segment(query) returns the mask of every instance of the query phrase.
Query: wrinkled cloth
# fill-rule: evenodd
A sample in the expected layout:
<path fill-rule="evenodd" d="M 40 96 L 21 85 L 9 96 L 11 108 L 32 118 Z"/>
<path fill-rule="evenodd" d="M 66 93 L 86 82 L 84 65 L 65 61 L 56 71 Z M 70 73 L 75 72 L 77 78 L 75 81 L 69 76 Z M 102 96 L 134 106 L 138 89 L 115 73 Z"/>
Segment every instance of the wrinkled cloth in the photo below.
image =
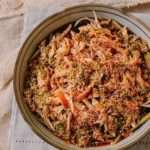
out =
<path fill-rule="evenodd" d="M 87 1 L 81 0 L 77 0 L 72 3 L 72 0 L 44 0 L 40 1 L 34 0 L 0 0 L 0 150 L 7 150 L 7 138 L 8 130 L 10 119 L 10 114 L 7 112 L 10 112 L 11 105 L 13 94 L 12 80 L 13 78 L 13 70 L 15 62 L 20 46 L 22 42 L 28 34 L 32 29 L 37 24 L 47 16 L 53 13 L 58 9 L 63 6 L 67 7 L 71 5 L 83 3 L 91 3 L 95 2 L 113 6 L 120 8 L 124 7 L 133 6 L 137 5 L 137 4 L 150 2 L 150 0 L 85 0 Z M 144 8 L 140 7 L 138 11 L 135 8 L 132 13 L 132 14 L 140 18 L 148 25 L 150 24 L 150 20 L 149 13 L 150 6 L 144 4 Z M 23 122 L 21 119 L 16 122 Z M 48 9 L 43 9 L 48 5 Z M 12 122 L 11 124 L 11 130 L 13 127 Z M 14 113 L 11 114 L 15 117 Z"/>

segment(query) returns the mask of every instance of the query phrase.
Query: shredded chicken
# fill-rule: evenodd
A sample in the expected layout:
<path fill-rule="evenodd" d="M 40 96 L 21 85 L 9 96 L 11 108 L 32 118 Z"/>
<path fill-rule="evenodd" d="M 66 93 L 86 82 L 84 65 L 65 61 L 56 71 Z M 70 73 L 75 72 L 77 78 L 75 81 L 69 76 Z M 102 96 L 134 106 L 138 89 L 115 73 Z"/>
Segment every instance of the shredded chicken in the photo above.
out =
<path fill-rule="evenodd" d="M 82 147 L 86 147 L 97 146 L 115 143 L 129 136 L 133 129 L 138 123 L 144 114 L 141 105 L 145 103 L 149 98 L 150 94 L 150 51 L 148 45 L 145 41 L 138 37 L 127 28 L 114 20 L 102 18 L 98 18 L 94 11 L 94 19 L 86 17 L 80 19 L 76 22 L 69 25 L 62 33 L 58 32 L 53 35 L 51 40 L 46 40 L 41 43 L 37 51 L 39 51 L 38 55 L 31 59 L 28 66 L 28 69 L 25 81 L 24 97 L 31 110 L 41 116 L 45 123 L 54 134 L 64 140 Z"/>

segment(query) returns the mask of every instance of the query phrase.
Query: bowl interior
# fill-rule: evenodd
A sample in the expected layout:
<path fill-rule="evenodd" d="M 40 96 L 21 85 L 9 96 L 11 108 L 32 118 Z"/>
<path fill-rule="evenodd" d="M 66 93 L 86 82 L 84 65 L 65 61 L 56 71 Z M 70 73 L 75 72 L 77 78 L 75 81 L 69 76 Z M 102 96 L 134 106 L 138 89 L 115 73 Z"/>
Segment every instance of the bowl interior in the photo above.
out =
<path fill-rule="evenodd" d="M 92 12 L 94 9 L 98 17 L 111 18 L 116 20 L 125 26 L 126 26 L 132 31 L 139 36 L 148 41 L 148 42 L 150 46 L 150 34 L 149 32 L 142 24 L 135 20 L 125 15 L 119 11 L 112 8 L 104 7 L 106 6 L 97 5 L 91 4 L 93 5 L 86 5 L 78 6 L 67 9 L 60 13 L 58 13 L 48 18 L 35 28 L 26 40 L 23 45 L 18 56 L 17 62 L 16 63 L 14 81 L 14 88 L 17 102 L 23 116 L 27 123 L 29 124 L 33 131 L 46 141 L 51 144 L 62 149 L 70 150 L 70 149 L 74 150 L 78 150 L 83 149 L 70 144 L 66 144 L 65 142 L 60 139 L 56 137 L 40 122 L 38 117 L 32 113 L 30 111 L 23 99 L 23 83 L 26 70 L 28 61 L 36 50 L 37 45 L 44 39 L 49 35 L 55 31 L 57 29 L 78 19 L 82 17 L 88 16 L 89 17 L 94 17 Z M 121 149 L 132 144 L 140 138 L 147 133 L 150 128 L 150 121 L 148 121 L 129 137 L 114 145 L 111 145 L 99 147 L 86 148 L 89 150 L 96 150 Z"/>

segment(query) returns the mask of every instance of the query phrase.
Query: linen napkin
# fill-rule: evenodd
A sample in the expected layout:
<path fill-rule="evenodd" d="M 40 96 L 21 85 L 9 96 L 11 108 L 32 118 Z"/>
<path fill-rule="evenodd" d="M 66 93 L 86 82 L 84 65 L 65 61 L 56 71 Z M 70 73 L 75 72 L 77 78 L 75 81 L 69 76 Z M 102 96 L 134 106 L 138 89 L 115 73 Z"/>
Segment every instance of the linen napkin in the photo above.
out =
<path fill-rule="evenodd" d="M 33 149 L 40 150 L 55 150 L 57 149 L 52 146 L 51 146 L 45 142 L 33 133 L 33 132 L 30 128 L 25 122 L 22 117 L 19 111 L 15 101 L 15 100 L 14 96 L 13 98 L 12 115 L 11 120 L 10 137 L 9 135 L 10 141 L 10 150 L 35 150 Z M 57 2 L 56 2 L 55 0 L 56 3 L 47 7 L 43 8 L 39 7 L 33 7 L 33 6 L 29 8 L 25 16 L 24 23 L 24 30 L 22 36 L 23 37 L 22 41 L 24 41 L 25 38 L 35 26 L 45 18 L 50 15 L 59 11 L 63 10 L 65 7 L 75 5 L 81 3 L 85 3 L 85 1 L 77 0 L 78 1 L 73 1 L 71 0 L 64 3 L 64 1 L 60 3 Z M 150 133 L 149 135 L 140 141 L 129 150 L 149 150 L 150 148 Z M 146 17 L 146 21 L 150 20 L 150 16 L 144 16 L 143 14 L 139 14 L 135 12 L 134 15 L 136 16 L 140 16 L 141 18 Z M 90 1 L 86 1 L 86 3 L 92 2 Z M 39 4 L 38 4 L 39 6 L 41 5 Z M 146 23 L 150 23 L 150 22 L 148 22 Z"/>

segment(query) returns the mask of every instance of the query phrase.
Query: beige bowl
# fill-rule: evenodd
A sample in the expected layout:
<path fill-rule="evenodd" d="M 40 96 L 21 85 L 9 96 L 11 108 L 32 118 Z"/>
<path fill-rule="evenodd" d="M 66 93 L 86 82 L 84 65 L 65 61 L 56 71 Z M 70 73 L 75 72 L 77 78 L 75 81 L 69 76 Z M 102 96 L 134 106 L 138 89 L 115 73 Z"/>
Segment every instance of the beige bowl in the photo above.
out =
<path fill-rule="evenodd" d="M 42 40 L 55 30 L 56 30 L 64 25 L 77 20 L 78 19 L 84 16 L 94 17 L 93 16 L 92 11 L 95 10 L 97 15 L 97 16 L 102 17 L 115 19 L 116 20 L 125 26 L 126 26 L 132 31 L 139 36 L 148 41 L 150 46 L 150 33 L 146 27 L 134 19 L 113 8 L 108 7 L 96 4 L 91 4 L 89 5 L 85 4 L 87 5 L 82 5 L 65 9 L 65 10 L 47 18 L 32 31 L 23 44 L 18 56 L 14 72 L 14 88 L 16 99 L 22 115 L 24 119 L 36 134 L 48 143 L 52 145 L 61 149 L 68 150 L 80 150 L 84 148 L 79 148 L 73 145 L 69 144 L 66 143 L 52 134 L 40 120 L 37 116 L 32 113 L 31 112 L 23 99 L 23 93 L 24 75 L 26 71 L 27 65 L 27 63 L 35 51 L 38 44 Z M 125 148 L 131 145 L 144 136 L 150 129 L 150 121 L 148 121 L 144 124 L 131 135 L 127 138 L 123 140 L 116 144 L 112 145 L 97 147 L 86 148 L 86 150 L 116 150 Z"/>

